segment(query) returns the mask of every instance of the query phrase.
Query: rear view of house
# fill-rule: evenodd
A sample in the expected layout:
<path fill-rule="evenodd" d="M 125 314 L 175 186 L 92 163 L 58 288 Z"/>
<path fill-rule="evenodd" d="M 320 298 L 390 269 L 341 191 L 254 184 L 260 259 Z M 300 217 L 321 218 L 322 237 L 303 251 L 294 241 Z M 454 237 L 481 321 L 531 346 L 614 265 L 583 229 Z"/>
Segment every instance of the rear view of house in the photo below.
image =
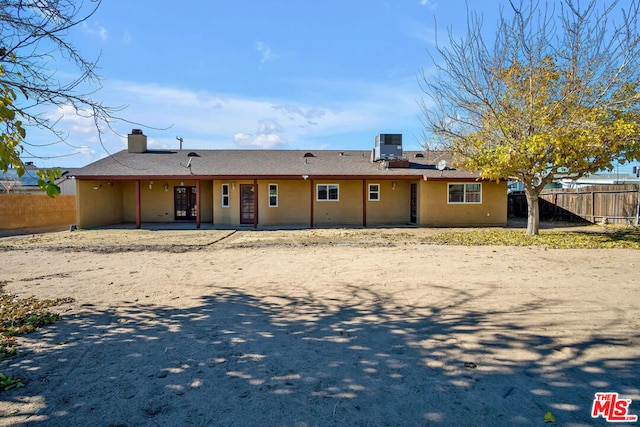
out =
<path fill-rule="evenodd" d="M 138 228 L 143 223 L 192 222 L 197 229 L 204 223 L 227 227 L 246 226 L 388 226 L 412 224 L 420 226 L 470 226 L 505 225 L 507 216 L 507 190 L 505 182 L 482 181 L 476 174 L 451 168 L 448 155 L 443 152 L 407 152 L 402 149 L 402 134 L 383 134 L 376 137 L 371 151 L 308 150 L 148 150 L 146 134 L 135 128 L 128 137 L 128 149 L 93 163 L 76 172 L 78 227 L 85 228 L 122 223 L 135 223 Z"/>

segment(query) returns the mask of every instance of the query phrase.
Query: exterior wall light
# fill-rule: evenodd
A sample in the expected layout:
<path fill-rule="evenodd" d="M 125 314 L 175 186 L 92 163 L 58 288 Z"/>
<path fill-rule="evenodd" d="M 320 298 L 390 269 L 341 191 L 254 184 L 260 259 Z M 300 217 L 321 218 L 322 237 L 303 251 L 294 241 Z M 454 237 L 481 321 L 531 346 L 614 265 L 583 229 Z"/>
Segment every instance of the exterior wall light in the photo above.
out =
<path fill-rule="evenodd" d="M 149 189 L 152 190 L 153 188 L 153 181 L 150 181 L 149 185 Z"/>
<path fill-rule="evenodd" d="M 165 184 L 164 187 L 164 191 L 167 192 L 168 190 L 168 184 Z"/>

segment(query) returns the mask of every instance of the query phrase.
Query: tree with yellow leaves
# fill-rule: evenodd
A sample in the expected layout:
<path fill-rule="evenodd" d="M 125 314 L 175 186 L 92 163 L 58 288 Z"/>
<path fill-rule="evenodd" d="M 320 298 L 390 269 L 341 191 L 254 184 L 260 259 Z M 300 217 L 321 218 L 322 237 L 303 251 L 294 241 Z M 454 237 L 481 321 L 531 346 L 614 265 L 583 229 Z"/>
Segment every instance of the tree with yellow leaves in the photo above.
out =
<path fill-rule="evenodd" d="M 523 183 L 528 205 L 527 234 L 539 234 L 538 197 L 545 185 L 558 178 L 576 178 L 640 158 L 640 36 L 638 32 L 640 6 L 636 0 L 625 2 L 626 8 L 619 7 L 618 0 L 603 4 L 593 0 L 583 8 L 573 0 L 563 0 L 542 6 L 535 0 L 511 0 L 508 15 L 501 11 L 495 42 L 488 45 L 483 37 L 481 17 L 469 12 L 467 36 L 459 40 L 450 34 L 447 46 L 438 45 L 434 60 L 437 71 L 436 76 L 421 73 L 421 86 L 427 97 L 422 103 L 426 132 L 432 144 L 450 151 L 459 167 L 478 172 L 485 179 L 519 181 Z"/>

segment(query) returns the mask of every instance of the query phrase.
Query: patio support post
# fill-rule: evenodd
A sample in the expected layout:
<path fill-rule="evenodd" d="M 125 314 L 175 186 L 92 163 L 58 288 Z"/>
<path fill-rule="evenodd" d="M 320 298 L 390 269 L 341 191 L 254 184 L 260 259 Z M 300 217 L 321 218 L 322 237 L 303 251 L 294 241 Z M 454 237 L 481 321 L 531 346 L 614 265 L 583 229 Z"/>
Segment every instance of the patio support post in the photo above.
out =
<path fill-rule="evenodd" d="M 200 184 L 200 179 L 196 180 L 196 228 L 200 230 L 201 222 L 201 205 L 200 200 L 201 198 L 200 193 L 201 189 Z"/>
<path fill-rule="evenodd" d="M 314 228 L 314 181 L 312 178 L 310 181 L 310 228 Z"/>
<path fill-rule="evenodd" d="M 363 210 L 363 214 L 362 212 L 363 218 L 363 227 L 367 227 L 367 213 L 366 208 L 367 200 L 366 181 L 364 178 L 362 181 L 362 190 Z"/>
<path fill-rule="evenodd" d="M 254 228 L 257 228 L 258 224 L 259 207 L 258 206 L 258 188 L 257 179 L 254 179 L 253 185 L 254 209 Z"/>
<path fill-rule="evenodd" d="M 139 229 L 141 228 L 141 184 L 140 180 L 137 180 L 136 183 L 136 228 Z"/>

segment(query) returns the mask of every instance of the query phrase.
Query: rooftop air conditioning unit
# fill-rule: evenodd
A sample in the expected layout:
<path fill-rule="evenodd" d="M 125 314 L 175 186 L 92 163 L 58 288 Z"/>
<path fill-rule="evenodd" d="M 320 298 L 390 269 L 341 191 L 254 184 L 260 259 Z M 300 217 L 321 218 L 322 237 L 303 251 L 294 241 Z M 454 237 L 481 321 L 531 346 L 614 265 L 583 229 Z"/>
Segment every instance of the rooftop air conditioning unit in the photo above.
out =
<path fill-rule="evenodd" d="M 381 134 L 377 136 L 376 135 L 374 151 L 374 161 L 377 161 L 389 159 L 400 159 L 403 157 L 402 142 L 402 134 Z"/>

